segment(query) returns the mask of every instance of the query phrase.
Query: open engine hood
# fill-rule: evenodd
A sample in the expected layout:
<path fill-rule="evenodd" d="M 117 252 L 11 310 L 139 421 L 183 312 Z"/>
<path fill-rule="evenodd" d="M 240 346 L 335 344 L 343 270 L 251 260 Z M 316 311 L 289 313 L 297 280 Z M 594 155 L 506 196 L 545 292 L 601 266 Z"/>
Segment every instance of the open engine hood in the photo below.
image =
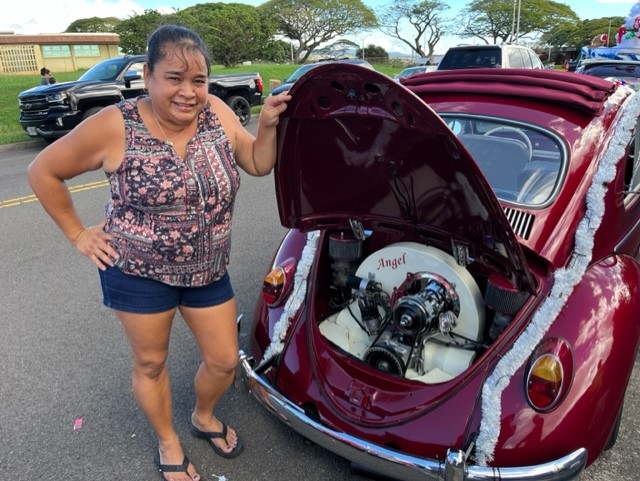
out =
<path fill-rule="evenodd" d="M 415 233 L 417 239 L 450 252 L 456 249 L 468 250 L 469 256 L 501 274 L 521 290 L 533 292 L 533 282 L 520 247 L 497 199 L 479 168 L 455 135 L 435 112 L 413 93 L 387 76 L 373 70 L 346 64 L 328 64 L 311 70 L 297 81 L 290 91 L 292 99 L 281 117 L 278 129 L 278 157 L 275 169 L 275 180 L 280 219 L 283 226 L 304 231 L 339 228 L 350 229 L 351 221 L 359 221 L 366 228 L 390 228 Z"/>

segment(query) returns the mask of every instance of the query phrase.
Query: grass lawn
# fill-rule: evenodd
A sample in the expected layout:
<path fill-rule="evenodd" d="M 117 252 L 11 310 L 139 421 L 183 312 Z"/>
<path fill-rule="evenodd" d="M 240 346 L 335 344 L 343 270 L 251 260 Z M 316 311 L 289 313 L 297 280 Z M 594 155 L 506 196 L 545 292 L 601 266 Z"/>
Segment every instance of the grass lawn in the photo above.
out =
<path fill-rule="evenodd" d="M 29 88 L 39 85 L 40 75 L 0 75 L 0 118 L 0 144 L 6 144 L 26 141 L 30 139 L 23 130 L 19 122 L 19 111 L 17 97 L 20 92 Z M 237 73 L 258 71 L 262 77 L 264 82 L 264 96 L 270 92 L 270 80 L 282 80 L 290 75 L 299 65 L 283 64 L 254 64 L 239 66 L 232 68 L 225 68 L 221 66 L 214 66 L 211 74 Z M 58 82 L 76 80 L 84 71 L 77 72 L 57 72 L 53 73 Z M 404 67 L 374 64 L 375 69 L 392 77 Z M 255 107 L 253 111 L 258 112 L 261 107 Z"/>

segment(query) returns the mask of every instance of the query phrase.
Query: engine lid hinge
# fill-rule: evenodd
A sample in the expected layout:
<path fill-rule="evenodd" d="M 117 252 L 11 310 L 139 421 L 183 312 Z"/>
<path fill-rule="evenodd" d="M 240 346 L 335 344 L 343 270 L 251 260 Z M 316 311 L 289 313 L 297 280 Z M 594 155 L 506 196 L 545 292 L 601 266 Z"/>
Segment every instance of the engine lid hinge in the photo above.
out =
<path fill-rule="evenodd" d="M 469 254 L 469 250 L 468 246 L 457 242 L 452 240 L 452 255 L 459 266 L 465 267 L 472 263 L 473 261 Z"/>
<path fill-rule="evenodd" d="M 364 241 L 366 237 L 364 228 L 362 222 L 359 220 L 353 219 L 349 219 L 349 221 L 352 231 L 354 235 L 357 240 Z"/>

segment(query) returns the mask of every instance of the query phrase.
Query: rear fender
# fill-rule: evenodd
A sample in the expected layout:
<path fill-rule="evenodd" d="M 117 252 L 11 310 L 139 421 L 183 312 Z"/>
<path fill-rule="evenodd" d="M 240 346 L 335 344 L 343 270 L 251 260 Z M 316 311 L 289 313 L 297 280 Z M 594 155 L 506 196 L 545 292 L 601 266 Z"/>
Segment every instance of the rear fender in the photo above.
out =
<path fill-rule="evenodd" d="M 532 464 L 553 458 L 584 446 L 588 452 L 588 464 L 592 463 L 602 452 L 614 428 L 635 361 L 640 339 L 640 325 L 637 321 L 637 314 L 640 310 L 640 265 L 630 256 L 612 256 L 590 267 L 574 290 L 544 339 L 556 337 L 566 340 L 572 350 L 574 363 L 574 374 L 569 391 L 563 401 L 549 413 L 540 413 L 531 408 L 526 399 L 526 365 L 521 367 L 512 378 L 502 397 L 502 427 L 495 453 L 495 465 Z M 522 459 L 522 453 L 527 453 L 526 459 Z"/>
<path fill-rule="evenodd" d="M 261 362 L 265 351 L 270 344 L 274 330 L 274 326 L 280 318 L 284 310 L 286 303 L 270 309 L 265 303 L 260 292 L 257 301 L 251 328 L 251 343 L 250 348 L 253 356 L 257 362 Z M 287 232 L 276 253 L 271 264 L 265 274 L 280 263 L 292 257 L 299 260 L 306 243 L 306 234 L 294 229 Z"/>

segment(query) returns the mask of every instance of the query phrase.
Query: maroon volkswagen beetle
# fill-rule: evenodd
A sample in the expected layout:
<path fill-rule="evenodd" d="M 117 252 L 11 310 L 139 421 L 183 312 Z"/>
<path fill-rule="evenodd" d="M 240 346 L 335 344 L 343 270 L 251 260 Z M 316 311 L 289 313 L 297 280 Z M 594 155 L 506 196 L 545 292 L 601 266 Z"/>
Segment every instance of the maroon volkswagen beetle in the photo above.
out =
<path fill-rule="evenodd" d="M 625 393 L 638 349 L 640 333 L 640 162 L 635 135 L 640 109 L 640 98 L 633 90 L 600 79 L 563 72 L 510 69 L 480 69 L 433 72 L 398 83 L 380 73 L 350 65 L 327 65 L 310 71 L 291 88 L 292 100 L 281 121 L 275 179 L 280 221 L 289 229 L 266 274 L 251 330 L 251 352 L 240 356 L 252 394 L 270 411 L 303 436 L 374 473 L 401 480 L 572 480 L 616 441 Z"/>

